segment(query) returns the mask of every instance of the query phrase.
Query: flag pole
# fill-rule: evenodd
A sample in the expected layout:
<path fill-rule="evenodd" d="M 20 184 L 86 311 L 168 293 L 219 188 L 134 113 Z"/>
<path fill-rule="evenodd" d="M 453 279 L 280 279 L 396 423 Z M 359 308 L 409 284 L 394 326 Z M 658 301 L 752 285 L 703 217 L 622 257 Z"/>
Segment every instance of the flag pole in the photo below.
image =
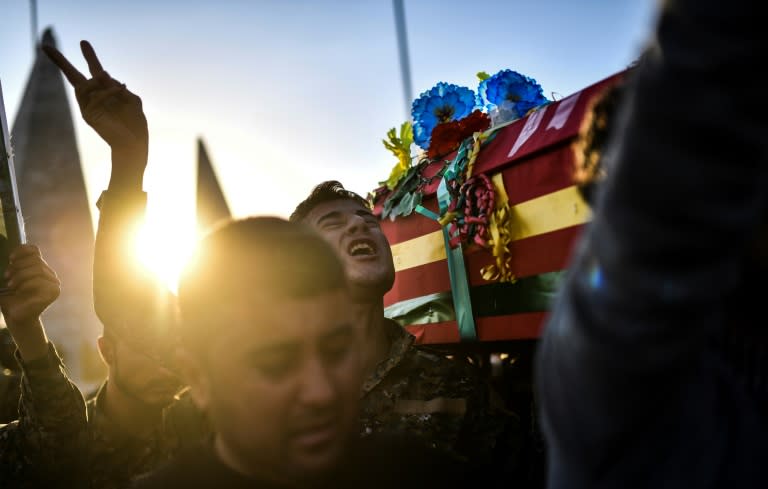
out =
<path fill-rule="evenodd" d="M 403 0 L 393 0 L 397 36 L 399 56 L 403 89 L 403 96 L 404 96 L 406 120 L 411 120 L 411 105 L 413 100 L 409 57 L 408 52 L 408 45 Z"/>
<path fill-rule="evenodd" d="M 31 12 L 30 18 L 31 26 L 31 37 L 32 41 L 33 53 L 36 53 L 37 49 L 38 39 L 38 32 L 37 9 L 37 5 L 36 0 L 30 0 Z"/>

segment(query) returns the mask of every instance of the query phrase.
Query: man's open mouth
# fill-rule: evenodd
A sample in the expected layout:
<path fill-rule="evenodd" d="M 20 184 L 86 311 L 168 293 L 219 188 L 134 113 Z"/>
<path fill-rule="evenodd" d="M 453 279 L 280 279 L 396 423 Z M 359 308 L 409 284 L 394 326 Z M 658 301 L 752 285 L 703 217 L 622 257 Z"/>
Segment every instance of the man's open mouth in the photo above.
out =
<path fill-rule="evenodd" d="M 366 239 L 356 240 L 351 242 L 347 250 L 349 255 L 354 256 L 372 256 L 376 254 L 376 248 L 375 244 L 371 241 Z"/>

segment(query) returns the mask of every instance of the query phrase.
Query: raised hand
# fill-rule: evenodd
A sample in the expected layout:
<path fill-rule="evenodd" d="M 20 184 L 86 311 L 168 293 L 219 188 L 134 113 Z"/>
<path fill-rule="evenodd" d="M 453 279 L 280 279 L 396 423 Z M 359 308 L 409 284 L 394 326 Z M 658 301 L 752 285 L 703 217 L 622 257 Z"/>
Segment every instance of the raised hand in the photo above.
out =
<path fill-rule="evenodd" d="M 74 89 L 83 119 L 111 146 L 113 154 L 130 155 L 133 162 L 137 161 L 142 162 L 141 173 L 146 165 L 148 146 L 148 134 L 147 121 L 143 111 L 141 98 L 127 90 L 126 86 L 113 78 L 104 70 L 92 46 L 86 41 L 81 41 L 81 49 L 88 66 L 92 78 L 88 79 L 79 71 L 53 46 L 44 45 L 43 49 L 48 56 L 61 70 Z"/>
<path fill-rule="evenodd" d="M 6 275 L 8 286 L 12 293 L 0 297 L 0 305 L 8 327 L 12 328 L 13 324 L 24 323 L 37 319 L 48 306 L 60 295 L 60 282 L 57 275 L 43 259 L 39 249 L 33 245 L 21 245 L 11 252 Z"/>
<path fill-rule="evenodd" d="M 0 307 L 7 326 L 16 343 L 23 358 L 27 361 L 44 355 L 47 351 L 47 340 L 40 319 L 41 314 L 60 296 L 60 282 L 56 274 L 43 259 L 38 248 L 33 245 L 21 245 L 11 252 L 6 274 L 6 280 L 11 293 L 0 296 Z"/>

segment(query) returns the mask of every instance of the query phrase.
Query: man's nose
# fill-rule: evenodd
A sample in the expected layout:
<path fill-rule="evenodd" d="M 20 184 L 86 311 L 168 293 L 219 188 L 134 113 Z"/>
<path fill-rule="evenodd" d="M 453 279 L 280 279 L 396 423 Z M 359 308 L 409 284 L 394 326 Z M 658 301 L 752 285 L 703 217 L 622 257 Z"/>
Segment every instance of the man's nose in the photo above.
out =
<path fill-rule="evenodd" d="M 364 231 L 368 229 L 365 219 L 361 216 L 357 215 L 353 215 L 348 218 L 346 231 L 351 234 Z"/>
<path fill-rule="evenodd" d="M 304 404 L 318 407 L 330 404 L 335 400 L 336 392 L 332 379 L 328 370 L 319 359 L 307 362 L 303 369 L 299 397 L 299 401 Z"/>

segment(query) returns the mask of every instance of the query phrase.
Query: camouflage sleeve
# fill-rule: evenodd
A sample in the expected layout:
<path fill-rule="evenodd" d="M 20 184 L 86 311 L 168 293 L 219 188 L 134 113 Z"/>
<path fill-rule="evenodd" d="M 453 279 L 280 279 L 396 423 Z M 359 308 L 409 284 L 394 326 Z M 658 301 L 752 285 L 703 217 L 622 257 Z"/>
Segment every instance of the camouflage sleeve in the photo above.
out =
<path fill-rule="evenodd" d="M 25 365 L 17 354 L 17 359 L 22 368 L 21 395 L 19 406 L 19 419 L 0 428 L 0 473 L 8 487 L 71 487 L 80 472 L 78 460 L 81 456 L 81 447 L 86 431 L 86 414 L 83 396 L 67 375 L 61 360 L 54 346 L 50 344 L 47 357 Z"/>
<path fill-rule="evenodd" d="M 498 440 L 510 421 L 510 415 L 494 408 L 489 387 L 475 366 L 460 358 L 448 356 L 439 351 L 420 346 L 409 350 L 402 362 L 385 377 L 364 399 L 362 422 L 364 434 L 379 432 L 401 432 L 419 435 L 427 440 L 432 446 L 449 451 L 469 461 L 489 460 L 496 449 Z"/>

